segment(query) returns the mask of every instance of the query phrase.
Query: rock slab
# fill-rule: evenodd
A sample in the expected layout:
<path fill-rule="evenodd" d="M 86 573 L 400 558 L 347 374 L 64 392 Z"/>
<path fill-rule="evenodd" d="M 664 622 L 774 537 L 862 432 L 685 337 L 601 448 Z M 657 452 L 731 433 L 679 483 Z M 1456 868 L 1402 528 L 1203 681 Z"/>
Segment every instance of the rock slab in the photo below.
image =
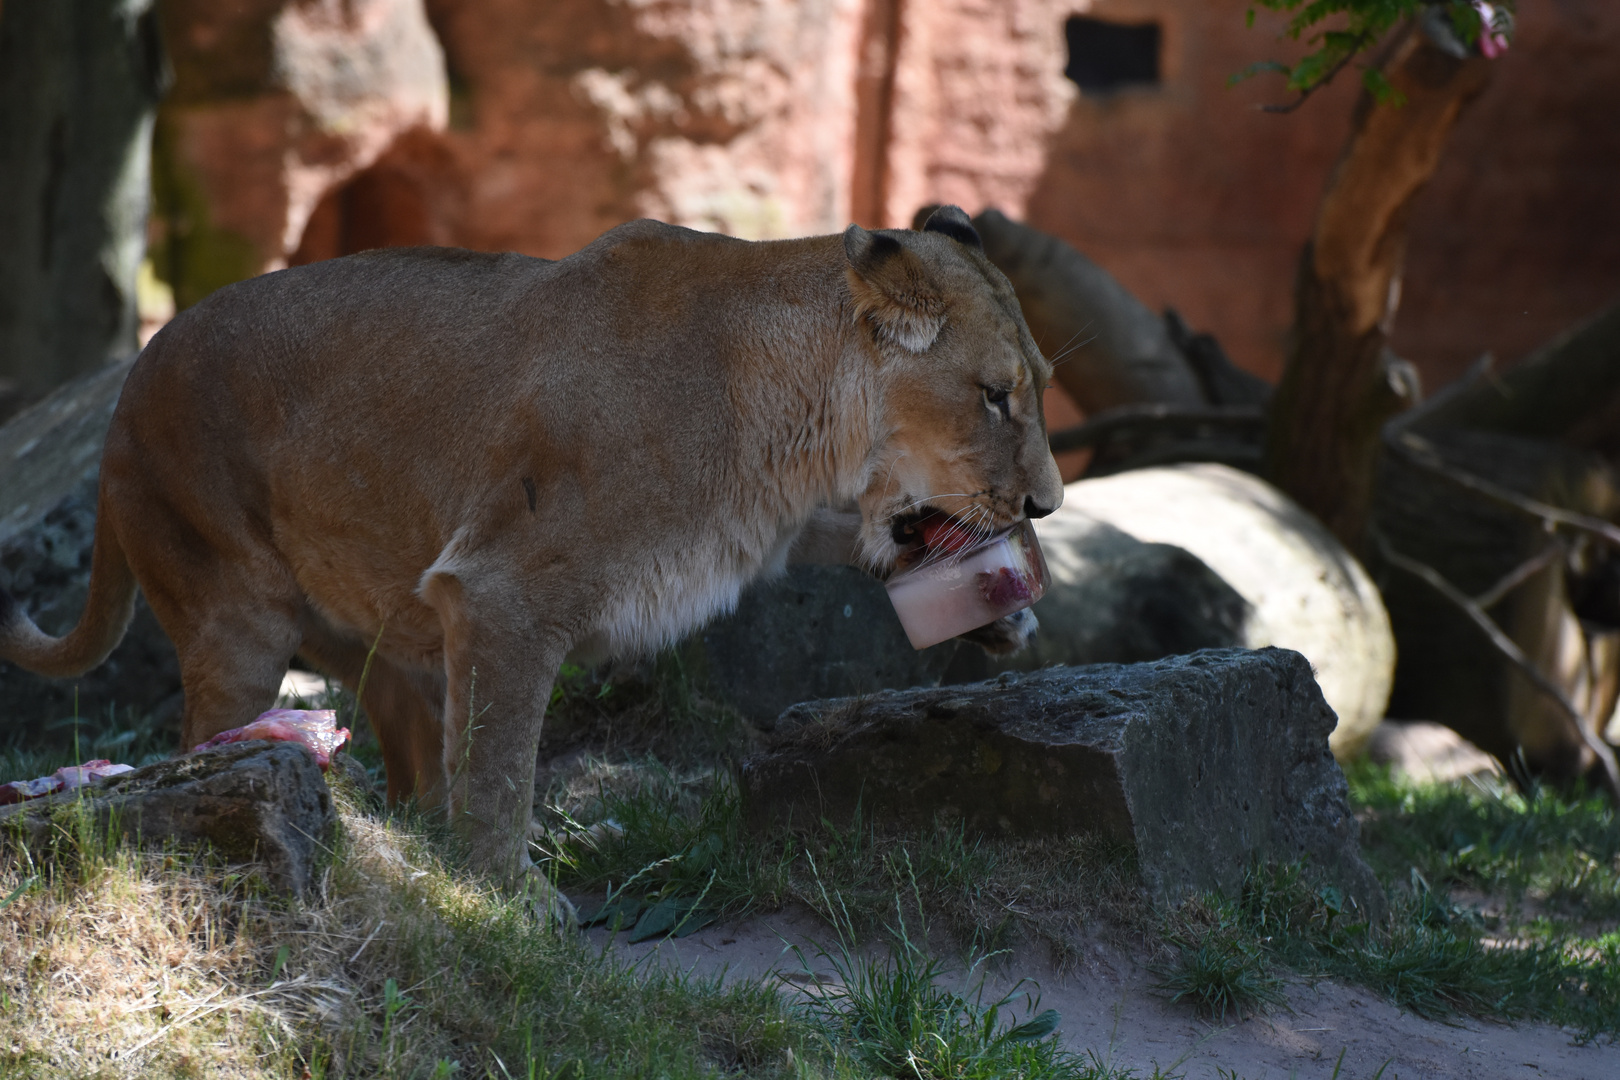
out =
<path fill-rule="evenodd" d="M 0 808 L 0 837 L 19 840 L 34 850 L 58 842 L 60 817 L 81 804 L 98 830 L 110 829 L 149 845 L 206 843 L 231 861 L 260 863 L 271 885 L 289 894 L 304 894 L 312 884 L 318 848 L 329 840 L 337 819 L 328 786 L 311 753 L 296 744 L 255 741 L 235 744 L 146 766 L 99 784 Z"/>
<path fill-rule="evenodd" d="M 1301 859 L 1375 917 L 1385 909 L 1382 889 L 1359 853 L 1357 822 L 1348 808 L 1346 783 L 1327 745 L 1335 723 L 1304 657 L 1290 650 L 1208 650 L 1149 663 L 1058 668 L 1031 674 L 1006 673 L 989 682 L 800 704 L 784 712 L 768 735 L 767 747 L 742 764 L 745 811 L 755 827 L 774 821 L 850 820 L 858 810 L 869 820 L 919 825 L 937 818 L 959 821 L 973 834 L 1030 836 L 1099 833 L 1134 849 L 1144 882 L 1156 897 L 1170 902 L 1194 890 L 1217 890 L 1235 896 L 1250 863 Z"/>

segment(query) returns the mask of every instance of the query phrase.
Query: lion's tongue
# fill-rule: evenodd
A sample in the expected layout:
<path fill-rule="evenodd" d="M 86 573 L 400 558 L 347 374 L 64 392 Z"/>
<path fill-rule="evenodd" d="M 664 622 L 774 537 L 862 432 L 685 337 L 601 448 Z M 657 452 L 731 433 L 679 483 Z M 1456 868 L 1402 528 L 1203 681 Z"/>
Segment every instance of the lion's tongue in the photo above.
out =
<path fill-rule="evenodd" d="M 978 537 L 974 531 L 942 514 L 935 513 L 923 519 L 917 526 L 926 548 L 930 554 L 953 554 L 971 545 Z"/>

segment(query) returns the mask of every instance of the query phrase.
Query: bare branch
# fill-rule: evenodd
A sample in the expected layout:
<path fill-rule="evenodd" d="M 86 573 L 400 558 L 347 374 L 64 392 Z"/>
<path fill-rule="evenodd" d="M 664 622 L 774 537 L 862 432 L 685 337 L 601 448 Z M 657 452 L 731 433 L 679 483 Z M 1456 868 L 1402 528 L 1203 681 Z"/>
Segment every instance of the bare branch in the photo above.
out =
<path fill-rule="evenodd" d="M 1555 541 L 1511 571 L 1486 591 L 1473 598 L 1473 602 L 1482 610 L 1488 610 L 1530 577 L 1564 554 L 1563 546 Z"/>
<path fill-rule="evenodd" d="M 1405 461 L 1490 500 L 1551 524 L 1564 526 L 1587 533 L 1620 549 L 1620 527 L 1602 519 L 1559 508 L 1536 500 L 1494 482 L 1447 464 L 1431 442 L 1411 432 L 1400 432 L 1386 440 L 1386 446 Z"/>
<path fill-rule="evenodd" d="M 1605 791 L 1616 804 L 1620 804 L 1620 767 L 1611 748 L 1586 727 L 1579 711 L 1561 688 L 1545 675 L 1474 599 L 1470 598 L 1432 567 L 1395 551 L 1384 536 L 1375 529 L 1369 529 L 1370 533 L 1383 557 L 1392 565 L 1420 578 L 1465 614 L 1485 635 L 1498 652 L 1527 678 L 1535 688 L 1555 702 L 1572 728 L 1576 738 L 1592 752 L 1602 769 Z"/>
<path fill-rule="evenodd" d="M 1049 435 L 1049 447 L 1054 454 L 1093 446 L 1122 432 L 1137 430 L 1170 429 L 1209 426 L 1240 429 L 1261 427 L 1265 421 L 1264 409 L 1258 406 L 1191 406 L 1168 403 L 1148 403 L 1121 406 L 1105 410 L 1077 425 Z"/>

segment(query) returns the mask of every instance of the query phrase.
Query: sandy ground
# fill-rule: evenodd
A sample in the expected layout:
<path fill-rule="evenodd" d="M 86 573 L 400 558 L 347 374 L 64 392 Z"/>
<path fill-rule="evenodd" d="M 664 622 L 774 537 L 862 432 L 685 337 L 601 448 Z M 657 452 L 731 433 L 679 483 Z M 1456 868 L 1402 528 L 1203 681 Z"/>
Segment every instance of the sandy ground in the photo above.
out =
<path fill-rule="evenodd" d="M 988 974 L 985 1001 L 993 1000 L 1023 977 L 1038 982 L 1042 1008 L 1056 1008 L 1063 1018 L 1059 1033 L 1067 1047 L 1150 1077 L 1155 1067 L 1194 1080 L 1329 1080 L 1343 1051 L 1339 1080 L 1380 1080 L 1490 1080 L 1531 1077 L 1565 1080 L 1620 1080 L 1620 1045 L 1578 1046 L 1567 1032 L 1543 1024 L 1509 1025 L 1464 1021 L 1448 1024 L 1425 1020 L 1398 1009 L 1362 989 L 1326 980 L 1294 980 L 1287 987 L 1288 1006 L 1238 1022 L 1203 1023 L 1185 1006 L 1171 1004 L 1150 988 L 1154 979 L 1134 959 L 1103 943 L 1089 945 L 1077 970 L 1061 976 L 1041 950 L 1030 949 L 997 958 Z M 777 972 L 791 992 L 817 979 L 833 981 L 830 965 L 816 956 L 817 944 L 831 941 L 829 928 L 806 912 L 787 912 L 707 928 L 684 939 L 629 945 L 599 929 L 587 932 L 591 940 L 640 962 L 668 964 L 703 975 L 723 973 L 730 978 L 755 977 Z M 808 973 L 788 946 L 798 944 L 812 967 Z"/>

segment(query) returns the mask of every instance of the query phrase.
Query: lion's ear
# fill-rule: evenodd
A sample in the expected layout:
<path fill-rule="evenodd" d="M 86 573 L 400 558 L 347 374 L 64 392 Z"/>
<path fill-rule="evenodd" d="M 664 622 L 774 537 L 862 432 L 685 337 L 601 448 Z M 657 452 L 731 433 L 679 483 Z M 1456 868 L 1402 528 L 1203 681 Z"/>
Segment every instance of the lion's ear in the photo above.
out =
<path fill-rule="evenodd" d="M 854 297 L 857 315 L 870 321 L 879 335 L 910 351 L 919 353 L 930 347 L 943 325 L 945 303 L 921 259 L 889 234 L 869 232 L 852 223 L 842 236 L 849 265 L 845 273 Z"/>
<path fill-rule="evenodd" d="M 983 248 L 981 239 L 967 214 L 959 207 L 951 205 L 933 207 L 921 226 L 921 230 L 940 233 L 982 252 Z"/>

